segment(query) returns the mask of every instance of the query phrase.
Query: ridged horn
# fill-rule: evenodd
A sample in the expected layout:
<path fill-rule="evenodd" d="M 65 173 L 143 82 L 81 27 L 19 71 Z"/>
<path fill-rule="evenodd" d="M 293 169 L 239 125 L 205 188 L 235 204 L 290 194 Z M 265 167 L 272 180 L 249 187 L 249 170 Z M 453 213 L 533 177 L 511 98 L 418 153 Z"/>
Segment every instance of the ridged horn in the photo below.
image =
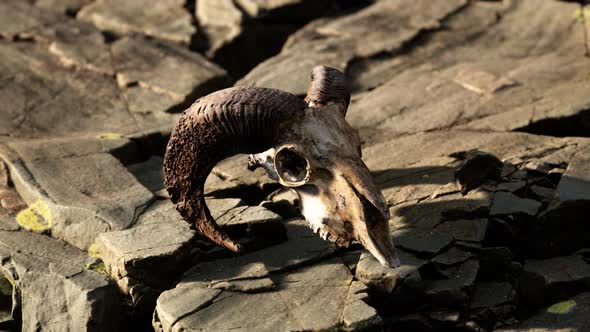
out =
<path fill-rule="evenodd" d="M 303 111 L 307 106 L 303 100 L 289 93 L 273 89 L 246 87 L 235 87 L 215 92 L 199 99 L 183 113 L 172 134 L 167 146 L 164 162 L 165 185 L 173 203 L 185 221 L 215 243 L 235 252 L 240 250 L 239 245 L 225 234 L 212 217 L 204 199 L 204 184 L 207 177 L 218 162 L 230 156 L 240 153 L 260 153 L 270 148 L 277 139 L 279 126 L 286 121 L 293 121 L 296 113 Z"/>
<path fill-rule="evenodd" d="M 329 101 L 342 104 L 344 107 L 344 115 L 350 102 L 351 97 L 346 83 L 346 79 L 343 73 L 337 69 L 325 66 L 317 66 L 313 68 L 311 75 L 311 81 L 307 91 L 307 95 L 304 100 L 312 106 L 318 105 L 321 106 L 326 105 Z"/>

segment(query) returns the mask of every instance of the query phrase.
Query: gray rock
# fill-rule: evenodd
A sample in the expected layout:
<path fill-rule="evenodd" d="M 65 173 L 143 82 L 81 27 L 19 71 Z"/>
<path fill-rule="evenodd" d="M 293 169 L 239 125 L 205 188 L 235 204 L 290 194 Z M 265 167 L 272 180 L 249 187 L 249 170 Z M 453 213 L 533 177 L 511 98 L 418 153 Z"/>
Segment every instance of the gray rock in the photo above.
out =
<path fill-rule="evenodd" d="M 517 326 L 499 329 L 496 331 L 507 332 L 525 332 L 534 330 L 539 332 L 562 331 L 572 332 L 579 331 L 584 331 L 590 324 L 590 293 L 586 292 L 575 296 L 568 300 L 555 303 L 547 307 L 526 320 Z"/>
<path fill-rule="evenodd" d="M 462 307 L 467 306 L 469 298 L 469 292 L 475 281 L 479 268 L 479 264 L 477 260 L 469 260 L 456 267 L 452 267 L 441 271 L 448 279 L 426 281 L 423 291 L 428 300 L 437 305 L 452 307 Z"/>
<path fill-rule="evenodd" d="M 538 198 L 541 200 L 546 202 L 551 200 L 553 198 L 554 194 L 554 190 L 549 188 L 538 185 L 532 185 L 530 188 L 531 192 Z"/>
<path fill-rule="evenodd" d="M 139 217 L 137 226 L 126 230 L 103 233 L 96 239 L 96 248 L 105 264 L 106 270 L 117 283 L 123 293 L 130 294 L 131 288 L 137 284 L 147 285 L 152 288 L 161 289 L 172 286 L 171 284 L 183 270 L 190 258 L 191 242 L 196 233 L 189 229 L 189 225 L 182 220 L 170 202 L 157 202 Z"/>
<path fill-rule="evenodd" d="M 2 147 L 0 157 L 9 165 L 13 182 L 20 195 L 29 204 L 29 208 L 20 213 L 17 219 L 22 226 L 38 231 L 51 230 L 51 235 L 82 249 L 88 249 L 98 234 L 108 231 L 122 230 L 132 226 L 154 197 L 151 193 L 136 180 L 109 152 L 130 143 L 123 139 L 89 139 L 72 140 L 62 139 L 13 142 Z"/>
<path fill-rule="evenodd" d="M 509 282 L 483 282 L 475 284 L 474 292 L 471 300 L 470 307 L 472 309 L 496 307 L 497 306 L 513 302 L 516 297 L 516 293 Z"/>
<path fill-rule="evenodd" d="M 577 151 L 571 160 L 556 189 L 556 199 L 551 204 L 551 208 L 557 208 L 561 205 L 576 202 L 586 202 L 590 201 L 590 144 Z"/>
<path fill-rule="evenodd" d="M 355 57 L 367 57 L 383 52 L 395 52 L 422 31 L 439 27 L 441 20 L 454 11 L 465 5 L 464 1 L 459 0 L 434 4 L 424 1 L 417 1 L 410 3 L 399 1 L 381 1 L 353 14 L 330 20 L 319 20 L 310 24 L 290 37 L 280 54 L 260 64 L 243 79 L 237 85 L 253 85 L 278 88 L 299 95 L 305 95 L 309 73 L 314 66 L 320 63 L 345 70 L 348 63 Z"/>
<path fill-rule="evenodd" d="M 402 229 L 392 233 L 395 244 L 403 248 L 412 251 L 420 253 L 435 254 L 439 252 L 450 244 L 452 240 L 451 236 L 447 234 L 443 234 L 435 231 L 425 231 L 409 229 Z"/>
<path fill-rule="evenodd" d="M 65 14 L 71 14 L 76 13 L 84 6 L 92 2 L 94 0 L 35 0 L 35 6 L 42 8 L 51 10 L 59 12 Z"/>
<path fill-rule="evenodd" d="M 449 266 L 464 262 L 474 255 L 470 252 L 459 249 L 455 247 L 451 247 L 450 249 L 438 255 L 431 259 L 431 261 L 437 264 L 442 265 Z"/>
<path fill-rule="evenodd" d="M 131 1 L 98 0 L 81 9 L 77 15 L 78 19 L 91 22 L 96 25 L 100 30 L 113 31 L 120 34 L 141 33 L 163 39 L 181 43 L 188 44 L 196 29 L 192 24 L 190 14 L 183 9 L 184 2 L 181 0 L 170 0 L 160 1 L 156 4 L 151 6 L 146 6 L 144 2 L 135 0 Z"/>
<path fill-rule="evenodd" d="M 562 294 L 566 294 L 571 293 L 580 287 L 587 287 L 590 283 L 590 266 L 580 256 L 565 256 L 542 260 L 527 260 L 524 265 L 520 280 L 521 287 L 520 292 L 525 302 L 534 306 L 538 306 L 548 300 L 558 297 Z"/>
<path fill-rule="evenodd" d="M 228 86 L 232 83 L 224 70 L 200 55 L 175 44 L 135 37 L 125 37 L 112 44 L 111 52 L 113 61 L 115 64 L 117 81 L 119 85 L 123 89 L 131 111 L 141 113 L 169 110 L 176 106 L 185 103 L 187 107 L 197 98 L 219 89 Z"/>
<path fill-rule="evenodd" d="M 59 331 L 96 331 L 113 330 L 117 327 L 119 310 L 117 292 L 108 282 L 106 276 L 89 270 L 88 265 L 93 260 L 86 253 L 64 243 L 45 236 L 23 231 L 13 232 L 1 232 L 0 233 L 0 253 L 2 264 L 2 272 L 11 282 L 17 291 L 17 300 L 13 305 L 21 304 L 23 331 L 32 331 L 40 328 Z"/>
<path fill-rule="evenodd" d="M 532 199 L 522 198 L 508 192 L 497 192 L 494 198 L 490 214 L 494 216 L 498 215 L 519 214 L 524 214 L 533 216 L 537 214 L 540 207 L 541 203 Z"/>
<path fill-rule="evenodd" d="M 476 150 L 473 150 L 462 153 L 453 154 L 464 161 L 462 163 L 455 172 L 455 178 L 461 189 L 461 193 L 464 195 L 483 184 L 489 180 L 497 179 L 500 177 L 502 166 L 502 162 L 497 157 L 492 154 Z"/>
<path fill-rule="evenodd" d="M 400 267 L 393 269 L 382 266 L 369 252 L 363 252 L 358 263 L 355 274 L 356 278 L 365 284 L 382 292 L 386 293 L 390 293 L 409 276 L 417 272 L 420 267 L 428 262 L 402 250 L 397 250 L 402 265 Z"/>
<path fill-rule="evenodd" d="M 514 182 L 508 182 L 500 183 L 496 188 L 497 191 L 503 191 L 514 192 L 522 189 L 526 186 L 526 182 L 524 181 L 516 181 Z"/>
<path fill-rule="evenodd" d="M 7 0 L 0 3 L 0 36 L 3 36 L 7 38 L 14 38 L 19 36 L 24 37 L 29 37 L 31 31 L 39 26 L 48 25 L 58 22 L 62 17 L 56 13 L 44 11 L 31 5 L 26 2 L 15 0 Z"/>
<path fill-rule="evenodd" d="M 198 277 L 189 275 L 175 288 L 162 294 L 159 299 L 154 316 L 154 328 L 159 331 L 198 330 L 211 331 L 224 330 L 238 327 L 246 330 L 269 331 L 319 330 L 336 329 L 341 323 L 341 314 L 347 303 L 352 277 L 344 266 L 333 259 L 318 265 L 307 267 L 288 273 L 276 275 L 277 290 L 252 294 L 199 287 Z"/>
<path fill-rule="evenodd" d="M 458 241 L 481 242 L 484 240 L 488 225 L 488 218 L 483 219 L 466 219 L 447 221 L 436 227 L 435 230 L 441 233 L 450 235 L 453 239 Z"/>
<path fill-rule="evenodd" d="M 381 318 L 375 309 L 367 304 L 366 301 L 369 297 L 367 293 L 368 289 L 366 285 L 359 281 L 353 281 L 350 287 L 341 319 L 345 330 L 355 331 L 364 330 L 372 330 L 379 329 L 383 323 Z"/>

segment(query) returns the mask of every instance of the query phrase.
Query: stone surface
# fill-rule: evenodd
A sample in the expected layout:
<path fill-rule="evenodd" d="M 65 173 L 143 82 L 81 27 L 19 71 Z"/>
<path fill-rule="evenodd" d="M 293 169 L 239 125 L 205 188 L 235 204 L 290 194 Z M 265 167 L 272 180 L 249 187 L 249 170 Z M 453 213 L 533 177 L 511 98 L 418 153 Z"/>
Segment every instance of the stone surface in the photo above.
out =
<path fill-rule="evenodd" d="M 25 202 L 30 205 L 31 211 L 22 211 L 17 220 L 39 230 L 50 230 L 52 235 L 82 249 L 87 249 L 94 241 L 95 237 L 104 232 L 125 229 L 133 225 L 154 197 L 147 189 L 140 184 L 110 152 L 123 147 L 130 142 L 123 139 L 89 139 L 74 140 L 44 140 L 10 143 L 2 147 L 1 158 L 9 165 L 13 183 Z M 78 174 L 74 178 L 70 174 Z"/>
<path fill-rule="evenodd" d="M 419 1 L 409 3 L 402 1 L 380 1 L 358 12 L 340 18 L 313 22 L 290 37 L 280 54 L 260 64 L 236 84 L 243 85 L 252 85 L 278 88 L 295 94 L 304 95 L 306 91 L 308 74 L 314 66 L 320 63 L 345 70 L 348 63 L 356 57 L 367 57 L 384 52 L 396 52 L 406 43 L 423 31 L 440 27 L 440 21 L 454 11 L 465 5 L 466 1 L 456 0 L 435 4 Z"/>
<path fill-rule="evenodd" d="M 504 304 L 512 302 L 515 300 L 516 292 L 510 284 L 506 282 L 499 283 L 497 282 L 488 282 L 484 283 L 476 283 L 470 305 L 471 309 L 495 307 Z"/>
<path fill-rule="evenodd" d="M 355 275 L 357 279 L 369 286 L 386 293 L 391 293 L 404 279 L 413 274 L 422 266 L 428 262 L 404 251 L 398 250 L 398 254 L 402 265 L 395 269 L 388 268 L 381 265 L 372 255 L 365 251 L 361 256 L 357 266 Z"/>
<path fill-rule="evenodd" d="M 148 6 L 142 1 L 131 1 L 97 0 L 81 9 L 77 15 L 78 19 L 91 22 L 96 25 L 99 29 L 113 32 L 121 34 L 140 33 L 175 42 L 188 44 L 196 30 L 192 24 L 190 14 L 183 9 L 183 0 L 170 0 L 158 1 L 156 5 Z"/>
<path fill-rule="evenodd" d="M 507 192 L 498 192 L 494 197 L 494 199 L 490 213 L 492 215 L 522 214 L 530 215 L 532 216 L 536 215 L 541 205 L 541 203 L 531 199 L 521 198 L 517 196 Z"/>
<path fill-rule="evenodd" d="M 549 300 L 562 298 L 566 295 L 575 294 L 578 290 L 590 286 L 590 266 L 583 259 L 578 256 L 568 256 L 564 257 L 557 257 L 545 260 L 531 260 L 525 261 L 520 283 L 521 287 L 520 293 L 525 301 L 536 306 L 540 306 Z"/>
<path fill-rule="evenodd" d="M 169 111 L 178 105 L 180 111 L 189 106 L 196 98 L 230 85 L 230 81 L 225 71 L 198 54 L 177 45 L 165 42 L 136 37 L 125 37 L 112 44 L 111 55 L 116 68 L 116 78 L 119 85 L 123 90 L 131 112 L 138 113 L 148 113 L 160 110 Z"/>
<path fill-rule="evenodd" d="M 22 306 L 18 309 L 22 312 L 23 331 L 31 331 L 41 329 L 67 331 L 100 331 L 116 329 L 119 310 L 117 291 L 108 282 L 106 276 L 92 271 L 87 268 L 93 259 L 80 250 L 45 236 L 22 231 L 12 232 L 0 231 L 0 254 L 2 263 L 1 268 L 3 274 L 10 280 L 17 292 L 17 302 Z"/>
<path fill-rule="evenodd" d="M 159 331 L 176 331 L 184 329 L 223 330 L 232 328 L 253 329 L 260 331 L 326 329 L 336 329 L 341 323 L 341 311 L 348 306 L 354 305 L 358 301 L 348 300 L 351 289 L 352 275 L 338 260 L 328 260 L 321 264 L 302 268 L 289 273 L 279 274 L 274 277 L 277 289 L 273 291 L 247 294 L 236 291 L 222 291 L 214 289 L 199 287 L 199 276 L 189 275 L 175 288 L 162 294 L 159 299 L 154 318 L 154 328 Z M 354 320 L 361 324 L 365 319 L 359 318 Z M 200 300 L 193 302 L 192 297 Z M 264 321 L 258 317 L 267 317 Z"/>
<path fill-rule="evenodd" d="M 475 150 L 460 153 L 460 159 L 464 159 L 462 163 L 457 169 L 455 173 L 455 178 L 461 189 L 461 193 L 464 195 L 483 184 L 490 179 L 496 179 L 500 176 L 502 167 L 502 162 L 495 156 L 491 154 Z"/>
<path fill-rule="evenodd" d="M 96 239 L 96 248 L 105 264 L 106 270 L 117 283 L 123 292 L 129 294 L 131 288 L 137 284 L 143 284 L 155 288 L 163 289 L 176 279 L 177 275 L 182 272 L 182 268 L 190 258 L 191 242 L 195 235 L 177 213 L 173 205 L 169 202 L 158 202 L 153 205 L 139 217 L 137 226 L 126 230 L 103 233 Z M 153 269 L 157 265 L 157 272 Z"/>
<path fill-rule="evenodd" d="M 497 331 L 508 332 L 516 332 L 539 331 L 539 332 L 560 331 L 568 332 L 583 331 L 590 326 L 590 293 L 586 292 L 575 296 L 568 300 L 554 303 L 517 326 L 499 329 Z"/>

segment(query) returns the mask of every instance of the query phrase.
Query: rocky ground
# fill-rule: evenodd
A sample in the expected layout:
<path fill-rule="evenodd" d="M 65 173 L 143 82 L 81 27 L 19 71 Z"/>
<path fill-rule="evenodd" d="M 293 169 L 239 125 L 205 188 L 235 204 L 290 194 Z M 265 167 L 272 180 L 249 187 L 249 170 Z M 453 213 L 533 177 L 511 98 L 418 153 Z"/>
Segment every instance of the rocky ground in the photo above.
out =
<path fill-rule="evenodd" d="M 163 0 L 148 4 L 140 0 L 1 0 L 0 5 L 0 301 L 0 330 L 46 331 L 226 331 L 332 331 L 590 331 L 590 6 L 583 1 L 531 0 L 478 1 L 474 0 L 327 0 Z M 163 148 L 180 112 L 200 96 L 232 84 L 274 87 L 304 96 L 312 66 L 321 64 L 337 67 L 347 74 L 354 96 L 346 119 L 362 133 L 364 158 L 391 207 L 391 228 L 403 265 L 395 270 L 385 268 L 359 246 L 340 249 L 314 235 L 297 211 L 297 197 L 266 178 L 262 171 L 248 172 L 246 156 L 235 156 L 218 165 L 207 181 L 208 204 L 218 222 L 249 250 L 238 256 L 213 245 L 187 228 L 166 196 L 161 175 Z"/>

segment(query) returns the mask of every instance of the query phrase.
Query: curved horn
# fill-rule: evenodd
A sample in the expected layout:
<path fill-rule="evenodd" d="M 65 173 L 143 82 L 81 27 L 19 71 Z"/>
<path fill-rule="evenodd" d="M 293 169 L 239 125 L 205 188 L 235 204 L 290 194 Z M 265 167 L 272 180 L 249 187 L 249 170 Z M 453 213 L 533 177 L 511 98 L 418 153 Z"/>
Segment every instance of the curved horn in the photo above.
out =
<path fill-rule="evenodd" d="M 247 87 L 237 87 L 221 90 L 201 98 L 183 113 L 172 134 L 167 146 L 164 163 L 165 186 L 182 217 L 190 224 L 192 229 L 196 229 L 214 242 L 235 252 L 239 251 L 239 245 L 227 236 L 216 223 L 212 217 L 204 199 L 204 182 L 216 163 L 228 157 L 240 153 L 259 153 L 268 149 L 277 137 L 279 124 L 287 120 L 292 120 L 293 116 L 307 107 L 304 101 L 293 95 L 279 90 Z"/>
<path fill-rule="evenodd" d="M 324 105 L 331 101 L 337 103 L 343 104 L 345 114 L 351 98 L 349 90 L 348 90 L 345 77 L 343 73 L 337 69 L 325 66 L 317 66 L 313 68 L 311 75 L 311 80 L 305 100 L 311 106 L 320 105 Z"/>

